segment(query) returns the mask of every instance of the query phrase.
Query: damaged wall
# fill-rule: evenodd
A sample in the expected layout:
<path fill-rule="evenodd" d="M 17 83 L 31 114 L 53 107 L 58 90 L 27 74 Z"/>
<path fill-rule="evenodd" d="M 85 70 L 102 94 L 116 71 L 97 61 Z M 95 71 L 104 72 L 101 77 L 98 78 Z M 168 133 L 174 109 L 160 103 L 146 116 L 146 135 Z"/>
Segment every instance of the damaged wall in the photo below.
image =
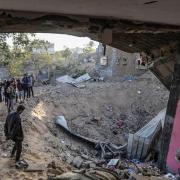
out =
<path fill-rule="evenodd" d="M 106 51 L 104 56 L 104 48 L 102 44 L 100 43 L 97 49 L 97 54 L 96 69 L 100 76 L 105 77 L 113 77 L 117 76 L 122 77 L 126 75 L 136 75 L 142 73 L 142 70 L 138 69 L 138 67 L 137 60 L 140 59 L 140 54 L 138 53 L 127 53 L 118 49 L 108 46 L 106 46 Z M 104 65 L 103 62 L 103 58 L 107 58 L 104 61 L 106 61 Z"/>

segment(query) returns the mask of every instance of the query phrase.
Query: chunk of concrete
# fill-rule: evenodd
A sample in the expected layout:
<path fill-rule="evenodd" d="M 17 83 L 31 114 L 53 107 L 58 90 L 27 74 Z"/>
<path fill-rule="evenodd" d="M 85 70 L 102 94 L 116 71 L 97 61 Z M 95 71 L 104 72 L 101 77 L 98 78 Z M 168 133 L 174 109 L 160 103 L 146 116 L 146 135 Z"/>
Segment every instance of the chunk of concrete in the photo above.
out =
<path fill-rule="evenodd" d="M 67 163 L 70 164 L 73 162 L 74 158 L 73 156 L 68 156 L 66 160 Z"/>
<path fill-rule="evenodd" d="M 93 162 L 92 161 L 89 165 L 90 168 L 96 168 L 96 164 Z"/>
<path fill-rule="evenodd" d="M 82 166 L 83 160 L 80 156 L 76 156 L 78 157 L 75 157 L 72 163 L 75 167 L 80 168 Z"/>
<path fill-rule="evenodd" d="M 83 167 L 86 168 L 95 168 L 96 167 L 96 163 L 95 163 L 92 161 L 86 161 L 84 162 L 83 163 Z"/>
<path fill-rule="evenodd" d="M 82 154 L 81 157 L 86 160 L 89 160 L 89 156 L 84 154 Z"/>

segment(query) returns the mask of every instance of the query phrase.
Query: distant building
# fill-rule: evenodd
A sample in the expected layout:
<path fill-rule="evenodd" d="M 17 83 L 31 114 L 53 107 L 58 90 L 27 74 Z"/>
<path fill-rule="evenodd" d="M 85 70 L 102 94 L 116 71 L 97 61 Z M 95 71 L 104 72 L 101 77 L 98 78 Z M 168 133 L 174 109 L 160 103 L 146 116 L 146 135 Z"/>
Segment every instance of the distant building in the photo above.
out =
<path fill-rule="evenodd" d="M 83 53 L 83 49 L 78 47 L 74 47 L 76 48 L 71 49 L 72 53 L 78 54 L 78 55 Z"/>
<path fill-rule="evenodd" d="M 10 74 L 7 68 L 2 67 L 1 69 L 0 67 L 0 81 L 4 80 L 9 79 L 10 75 Z"/>
<path fill-rule="evenodd" d="M 46 50 L 45 46 L 44 48 L 34 48 L 32 49 L 32 53 L 33 55 L 46 53 L 47 51 L 50 55 L 54 55 L 55 53 L 54 44 L 53 43 L 49 43 Z"/>
<path fill-rule="evenodd" d="M 140 54 L 141 53 L 127 53 L 118 49 L 108 46 L 104 46 L 100 43 L 97 49 L 97 54 L 96 69 L 100 76 L 105 77 L 121 76 L 128 75 L 135 75 L 139 73 L 143 69 L 147 69 L 147 65 L 146 61 L 145 64 L 142 57 Z"/>

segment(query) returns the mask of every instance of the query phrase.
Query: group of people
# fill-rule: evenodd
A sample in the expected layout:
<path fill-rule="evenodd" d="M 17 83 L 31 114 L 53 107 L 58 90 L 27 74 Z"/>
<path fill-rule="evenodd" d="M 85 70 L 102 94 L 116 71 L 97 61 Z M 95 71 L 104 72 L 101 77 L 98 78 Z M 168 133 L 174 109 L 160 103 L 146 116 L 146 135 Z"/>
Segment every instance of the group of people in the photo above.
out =
<path fill-rule="evenodd" d="M 17 102 L 22 103 L 25 101 L 23 100 L 30 98 L 31 96 L 34 97 L 34 90 L 33 92 L 34 80 L 33 75 L 31 75 L 23 74 L 25 75 L 21 78 L 16 78 L 18 79 L 13 78 L 9 80 L 5 80 L 2 82 L 0 82 L 0 102 L 2 102 L 4 101 L 7 106 L 8 113 L 14 111 L 15 105 Z"/>
<path fill-rule="evenodd" d="M 34 80 L 33 75 L 29 75 L 25 74 L 22 78 L 16 78 L 18 79 L 13 78 L 9 80 L 6 80 L 2 82 L 0 82 L 0 102 L 4 101 L 6 106 L 7 106 L 8 115 L 7 115 L 4 127 L 4 132 L 6 139 L 7 140 L 11 140 L 14 142 L 14 146 L 11 153 L 11 157 L 12 159 L 15 155 L 16 167 L 20 168 L 25 165 L 27 166 L 28 165 L 24 160 L 20 160 L 21 156 L 22 148 L 22 143 L 24 138 L 22 125 L 21 122 L 21 116 L 20 118 L 21 113 L 25 110 L 25 106 L 24 106 L 20 103 L 23 103 L 25 99 L 27 99 L 31 97 L 31 96 L 34 97 L 34 90 L 33 92 Z M 19 105 L 18 105 L 16 110 L 14 109 L 16 104 L 19 102 Z"/>

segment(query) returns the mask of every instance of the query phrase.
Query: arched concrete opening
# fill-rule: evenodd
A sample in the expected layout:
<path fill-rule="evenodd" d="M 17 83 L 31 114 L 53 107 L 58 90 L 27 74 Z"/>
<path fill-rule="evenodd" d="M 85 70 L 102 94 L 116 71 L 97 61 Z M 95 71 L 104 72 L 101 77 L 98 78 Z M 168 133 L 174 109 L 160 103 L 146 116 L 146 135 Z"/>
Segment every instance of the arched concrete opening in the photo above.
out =
<path fill-rule="evenodd" d="M 119 1 L 112 3 L 108 0 L 104 2 L 96 1 L 87 2 L 78 1 L 74 8 L 72 7 L 73 1 L 67 1 L 64 3 L 59 4 L 58 1 L 46 1 L 46 3 L 39 1 L 36 3 L 28 2 L 25 6 L 23 2 L 13 2 L 10 7 L 10 2 L 6 1 L 1 4 L 2 12 L 0 18 L 0 32 L 40 32 L 63 33 L 79 36 L 87 36 L 95 40 L 112 46 L 127 52 L 144 52 L 151 58 L 150 63 L 152 63 L 152 70 L 161 81 L 165 84 L 167 88 L 171 90 L 172 97 L 169 101 L 169 108 L 167 111 L 167 117 L 165 122 L 170 118 L 170 125 L 165 123 L 164 129 L 164 136 L 162 140 L 162 149 L 166 150 L 162 154 L 161 161 L 161 165 L 165 165 L 165 161 L 167 154 L 170 140 L 170 136 L 173 126 L 173 121 L 175 117 L 177 104 L 179 96 L 179 80 L 178 73 L 175 73 L 174 68 L 174 64 L 179 64 L 179 60 L 178 56 L 179 52 L 180 27 L 178 5 L 179 1 L 174 2 L 168 1 L 163 2 L 153 1 L 145 2 L 140 0 L 136 3 Z M 173 73 L 174 75 L 174 83 L 172 88 L 172 82 L 171 82 Z M 177 93 L 174 101 L 174 91 Z M 173 100 L 173 108 L 170 107 Z M 180 66 L 176 65 L 175 69 Z"/>

